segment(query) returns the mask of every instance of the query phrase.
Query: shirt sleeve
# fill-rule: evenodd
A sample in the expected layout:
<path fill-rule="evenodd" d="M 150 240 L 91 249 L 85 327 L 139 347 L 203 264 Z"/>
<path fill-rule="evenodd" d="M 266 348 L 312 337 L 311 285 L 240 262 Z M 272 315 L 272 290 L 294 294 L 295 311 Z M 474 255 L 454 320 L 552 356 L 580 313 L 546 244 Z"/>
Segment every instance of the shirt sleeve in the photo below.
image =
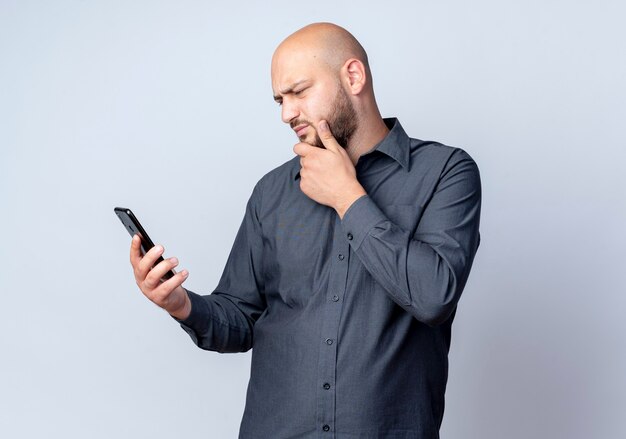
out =
<path fill-rule="evenodd" d="M 243 352 L 251 349 L 253 342 L 253 334 L 254 324 L 267 306 L 263 293 L 262 254 L 263 248 L 260 222 L 258 215 L 258 208 L 260 201 L 260 191 L 257 183 L 247 204 L 245 213 L 218 285 L 211 295 L 200 295 L 186 289 L 191 301 L 191 312 L 186 320 L 175 319 L 201 349 L 222 352 Z"/>
<path fill-rule="evenodd" d="M 433 327 L 444 322 L 452 315 L 466 283 L 480 241 L 479 226 L 481 203 L 481 187 L 478 167 L 466 152 L 457 148 L 450 157 L 440 176 L 439 181 L 430 200 L 425 206 L 414 233 L 404 230 L 390 220 L 386 216 L 367 194 L 355 201 L 344 215 L 342 227 L 355 253 L 378 284 L 382 286 L 394 301 L 420 321 Z"/>

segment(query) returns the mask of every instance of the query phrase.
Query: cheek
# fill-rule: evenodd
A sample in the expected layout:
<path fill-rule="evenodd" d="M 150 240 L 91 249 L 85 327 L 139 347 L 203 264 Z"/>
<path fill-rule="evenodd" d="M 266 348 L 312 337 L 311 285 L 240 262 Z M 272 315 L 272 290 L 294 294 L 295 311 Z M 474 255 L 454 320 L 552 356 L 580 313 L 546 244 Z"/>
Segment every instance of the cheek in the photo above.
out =
<path fill-rule="evenodd" d="M 316 96 L 310 98 L 303 106 L 303 111 L 308 119 L 312 122 L 316 123 L 320 121 L 319 120 L 327 118 L 329 113 L 328 110 L 329 106 L 328 105 L 329 101 L 322 96 Z"/>

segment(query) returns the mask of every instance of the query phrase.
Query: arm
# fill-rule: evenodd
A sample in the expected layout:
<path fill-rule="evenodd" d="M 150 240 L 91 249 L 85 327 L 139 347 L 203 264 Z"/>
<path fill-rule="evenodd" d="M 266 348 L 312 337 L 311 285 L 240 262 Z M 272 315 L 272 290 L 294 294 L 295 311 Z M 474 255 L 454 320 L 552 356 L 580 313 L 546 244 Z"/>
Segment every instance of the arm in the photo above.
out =
<path fill-rule="evenodd" d="M 263 280 L 261 272 L 263 247 L 261 233 L 261 226 L 257 215 L 260 195 L 257 184 L 248 202 L 245 213 L 220 280 L 212 294 L 203 296 L 186 290 L 191 303 L 191 312 L 185 320 L 176 319 L 197 345 L 203 349 L 221 352 L 243 352 L 252 348 L 254 324 L 266 307 L 263 291 Z"/>
<path fill-rule="evenodd" d="M 394 301 L 417 319 L 431 326 L 440 324 L 447 320 L 454 311 L 467 280 L 474 257 L 480 241 L 479 224 L 481 201 L 481 191 L 479 171 L 475 163 L 468 154 L 458 148 L 451 156 L 442 172 L 437 186 L 431 199 L 424 207 L 424 211 L 414 234 L 402 229 L 388 219 L 368 195 L 361 196 L 350 206 L 342 220 L 342 225 L 347 237 L 352 236 L 350 243 L 355 253 L 378 284 L 382 286 Z"/>

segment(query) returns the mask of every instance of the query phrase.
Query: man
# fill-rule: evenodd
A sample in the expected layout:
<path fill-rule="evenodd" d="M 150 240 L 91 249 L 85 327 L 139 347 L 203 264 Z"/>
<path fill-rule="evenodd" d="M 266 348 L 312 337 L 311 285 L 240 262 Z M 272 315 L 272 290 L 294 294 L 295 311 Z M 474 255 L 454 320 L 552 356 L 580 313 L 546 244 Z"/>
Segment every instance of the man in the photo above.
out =
<path fill-rule="evenodd" d="M 274 98 L 281 106 L 283 122 L 288 123 L 301 141 L 293 147 L 297 156 L 265 175 L 255 186 L 219 284 L 212 294 L 203 297 L 181 287 L 188 274 L 185 270 L 161 283 L 162 275 L 179 263 L 172 257 L 151 268 L 164 249 L 158 245 L 141 258 L 138 236 L 132 240 L 131 261 L 141 292 L 172 315 L 200 348 L 222 352 L 252 351 L 251 374 L 240 432 L 241 438 L 438 438 L 443 415 L 451 325 L 479 243 L 480 181 L 477 165 L 464 150 L 409 138 L 396 119 L 382 119 L 375 101 L 367 55 L 359 43 L 344 28 L 321 22 L 298 30 L 279 45 L 272 59 L 272 83 Z"/>

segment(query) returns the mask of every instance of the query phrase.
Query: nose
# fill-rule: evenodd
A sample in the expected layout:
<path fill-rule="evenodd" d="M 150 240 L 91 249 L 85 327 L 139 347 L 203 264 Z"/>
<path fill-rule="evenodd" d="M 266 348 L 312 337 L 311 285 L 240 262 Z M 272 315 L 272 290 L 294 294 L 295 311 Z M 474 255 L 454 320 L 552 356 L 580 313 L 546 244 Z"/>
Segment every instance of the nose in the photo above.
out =
<path fill-rule="evenodd" d="M 299 111 L 296 106 L 291 99 L 286 99 L 286 96 L 283 100 L 281 108 L 281 118 L 284 123 L 289 123 L 299 115 Z"/>

